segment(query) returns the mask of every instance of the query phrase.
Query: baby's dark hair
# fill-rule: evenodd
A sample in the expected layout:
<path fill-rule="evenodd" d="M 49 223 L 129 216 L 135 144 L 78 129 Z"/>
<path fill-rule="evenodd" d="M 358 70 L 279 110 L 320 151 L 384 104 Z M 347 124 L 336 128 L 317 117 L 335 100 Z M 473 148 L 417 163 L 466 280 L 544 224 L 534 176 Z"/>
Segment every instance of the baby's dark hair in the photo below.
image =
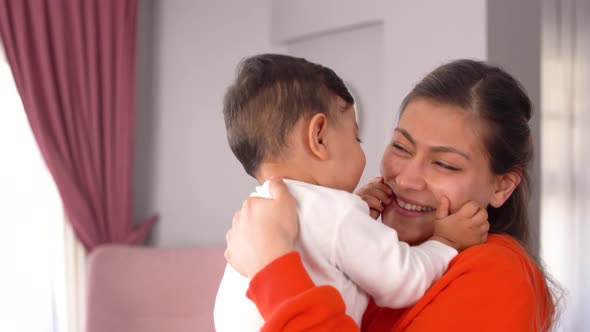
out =
<path fill-rule="evenodd" d="M 340 77 L 330 68 L 310 62 L 304 59 L 280 54 L 262 54 L 246 58 L 238 65 L 236 79 L 228 89 L 224 98 L 223 111 L 229 146 L 248 174 L 254 177 L 262 161 L 279 159 L 287 144 L 287 136 L 298 121 L 303 118 L 309 118 L 318 113 L 322 113 L 330 117 L 330 108 L 337 95 L 350 105 L 354 105 L 354 99 Z"/>

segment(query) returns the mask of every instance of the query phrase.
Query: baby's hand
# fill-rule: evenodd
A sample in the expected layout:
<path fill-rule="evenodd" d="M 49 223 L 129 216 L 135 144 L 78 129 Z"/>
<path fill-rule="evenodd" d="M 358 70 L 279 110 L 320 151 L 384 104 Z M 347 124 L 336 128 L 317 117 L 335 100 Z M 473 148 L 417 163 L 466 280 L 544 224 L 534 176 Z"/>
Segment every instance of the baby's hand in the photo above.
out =
<path fill-rule="evenodd" d="M 384 183 L 383 177 L 374 177 L 371 181 L 361 188 L 356 191 L 356 194 L 360 196 L 369 206 L 370 210 L 370 215 L 373 219 L 377 219 L 383 211 L 385 205 L 388 205 L 392 202 L 390 197 L 393 193 L 392 189 L 388 185 Z"/>
<path fill-rule="evenodd" d="M 475 203 L 471 201 L 463 205 L 456 213 L 449 215 L 448 211 L 450 203 L 446 197 L 443 198 L 436 214 L 437 218 L 434 223 L 434 232 L 433 239 L 444 243 L 451 246 L 457 250 L 461 251 L 475 245 L 486 242 L 488 232 L 490 227 L 488 220 L 487 209 L 481 208 Z"/>

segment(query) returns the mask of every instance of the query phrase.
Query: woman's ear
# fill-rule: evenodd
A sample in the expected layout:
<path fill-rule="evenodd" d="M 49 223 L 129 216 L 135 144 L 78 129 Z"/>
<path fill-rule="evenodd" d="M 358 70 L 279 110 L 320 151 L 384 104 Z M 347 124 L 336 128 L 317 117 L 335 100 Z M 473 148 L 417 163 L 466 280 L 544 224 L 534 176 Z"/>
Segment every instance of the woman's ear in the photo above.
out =
<path fill-rule="evenodd" d="M 321 160 L 325 160 L 328 159 L 328 151 L 325 143 L 327 127 L 327 119 L 326 114 L 318 113 L 313 116 L 309 122 L 308 129 L 308 145 L 313 155 L 314 155 Z"/>
<path fill-rule="evenodd" d="M 496 175 L 495 182 L 494 192 L 491 199 L 489 204 L 494 207 L 498 208 L 504 204 L 508 199 L 521 182 L 522 176 L 522 169 L 517 169 L 501 175 Z"/>

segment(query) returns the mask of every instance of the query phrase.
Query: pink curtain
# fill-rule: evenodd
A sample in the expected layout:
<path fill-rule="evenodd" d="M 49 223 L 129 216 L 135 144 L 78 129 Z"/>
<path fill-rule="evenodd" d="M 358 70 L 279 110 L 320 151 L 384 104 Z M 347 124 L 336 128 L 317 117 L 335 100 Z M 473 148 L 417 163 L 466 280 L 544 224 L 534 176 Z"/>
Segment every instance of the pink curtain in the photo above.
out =
<path fill-rule="evenodd" d="M 0 36 L 32 129 L 43 156 L 60 192 L 66 214 L 80 240 L 89 251 L 102 243 L 120 243 L 133 244 L 143 242 L 155 221 L 155 216 L 140 225 L 134 226 L 133 207 L 133 173 L 136 96 L 136 34 L 138 7 L 137 0 L 0 0 Z"/>

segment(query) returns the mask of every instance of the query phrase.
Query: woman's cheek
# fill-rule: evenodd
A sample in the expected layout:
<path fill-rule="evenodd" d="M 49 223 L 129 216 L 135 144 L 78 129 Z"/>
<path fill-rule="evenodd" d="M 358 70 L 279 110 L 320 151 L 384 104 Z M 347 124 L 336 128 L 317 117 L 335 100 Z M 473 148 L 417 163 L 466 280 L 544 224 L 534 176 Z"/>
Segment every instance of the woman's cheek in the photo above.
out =
<path fill-rule="evenodd" d="M 401 167 L 403 167 L 403 163 L 406 162 L 401 158 L 399 158 L 394 155 L 391 150 L 387 150 L 384 154 L 381 164 L 380 171 L 381 174 L 385 179 L 387 181 L 394 179 L 400 171 Z"/>
<path fill-rule="evenodd" d="M 391 158 L 387 151 L 385 151 L 380 166 L 380 172 L 381 176 L 385 178 L 387 180 L 390 176 L 391 178 Z"/>
<path fill-rule="evenodd" d="M 431 186 L 432 190 L 439 203 L 443 195 L 450 200 L 450 212 L 453 213 L 457 212 L 460 208 L 468 202 L 473 201 L 481 207 L 487 206 L 483 193 L 487 188 L 481 184 L 474 181 L 469 181 L 468 179 L 452 178 L 442 182 L 441 180 L 433 182 Z"/>
<path fill-rule="evenodd" d="M 429 180 L 430 188 L 439 205 L 443 197 L 445 197 L 449 200 L 450 204 L 450 212 L 453 213 L 457 211 L 466 201 L 464 197 L 464 193 L 462 189 L 460 184 L 455 181 L 448 181 L 448 179 L 438 179 L 436 180 Z"/>

